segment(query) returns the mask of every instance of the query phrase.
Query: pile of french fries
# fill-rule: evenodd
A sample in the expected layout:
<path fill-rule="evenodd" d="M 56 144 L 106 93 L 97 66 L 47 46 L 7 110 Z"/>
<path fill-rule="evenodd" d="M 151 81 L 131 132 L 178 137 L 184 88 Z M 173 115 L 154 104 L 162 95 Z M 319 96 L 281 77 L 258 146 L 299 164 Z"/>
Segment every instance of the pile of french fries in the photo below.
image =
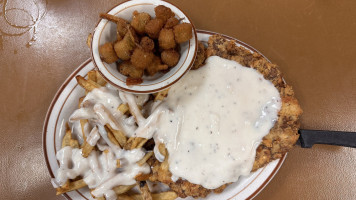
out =
<path fill-rule="evenodd" d="M 117 185 L 112 189 L 116 194 L 118 200 L 172 200 L 177 198 L 177 194 L 172 191 L 157 193 L 151 193 L 147 184 L 150 174 L 138 174 L 135 178 L 137 184 L 131 185 Z M 146 138 L 134 137 L 128 138 L 122 130 L 116 130 L 109 124 L 105 124 L 105 129 L 107 132 L 108 138 L 111 143 L 122 149 L 129 150 L 143 147 L 148 140 Z M 82 132 L 83 142 L 82 144 L 72 137 L 72 133 L 68 124 L 66 124 L 66 132 L 62 141 L 62 148 L 68 146 L 75 148 L 80 148 L 82 151 L 82 156 L 86 158 L 93 151 L 99 151 L 96 146 L 92 146 L 87 142 L 87 138 L 85 132 L 85 127 L 88 122 L 88 119 L 80 119 L 80 124 Z M 87 80 L 81 76 L 76 77 L 78 84 L 85 89 L 86 94 L 95 89 L 105 86 L 106 82 L 98 72 L 94 70 L 88 72 L 88 78 Z M 63 186 L 56 188 L 58 195 L 85 187 L 87 186 L 82 177 L 77 177 L 76 179 L 68 180 Z M 143 115 L 140 113 L 135 113 L 130 111 L 136 108 L 131 107 L 136 105 L 121 104 L 117 109 L 123 114 L 133 115 L 137 122 L 137 115 Z M 140 166 L 144 165 L 151 156 L 153 156 L 153 152 L 149 150 L 142 159 L 136 163 Z M 162 100 L 168 95 L 168 90 L 166 90 L 155 94 L 154 101 Z M 159 144 L 159 150 L 161 154 L 165 156 L 167 161 L 167 154 L 164 144 Z M 115 123 L 116 119 L 107 111 L 111 121 Z M 85 96 L 79 99 L 79 107 L 81 106 Z M 94 199 L 105 200 L 105 197 L 96 197 L 92 195 Z M 116 167 L 119 168 L 121 167 L 119 158 L 116 163 Z M 133 187 L 139 188 L 140 193 L 134 192 Z M 92 131 L 98 131 L 95 127 Z"/>

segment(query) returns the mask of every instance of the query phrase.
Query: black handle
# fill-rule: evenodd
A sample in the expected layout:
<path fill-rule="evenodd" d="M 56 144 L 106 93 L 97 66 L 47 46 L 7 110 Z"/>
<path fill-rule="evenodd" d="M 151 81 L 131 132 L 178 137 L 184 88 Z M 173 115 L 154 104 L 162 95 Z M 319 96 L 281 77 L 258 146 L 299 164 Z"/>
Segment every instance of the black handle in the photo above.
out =
<path fill-rule="evenodd" d="M 343 146 L 356 148 L 356 133 L 354 132 L 346 132 L 334 131 L 312 130 L 299 130 L 300 136 L 299 140 L 302 148 L 310 148 L 315 144 L 325 144 Z"/>

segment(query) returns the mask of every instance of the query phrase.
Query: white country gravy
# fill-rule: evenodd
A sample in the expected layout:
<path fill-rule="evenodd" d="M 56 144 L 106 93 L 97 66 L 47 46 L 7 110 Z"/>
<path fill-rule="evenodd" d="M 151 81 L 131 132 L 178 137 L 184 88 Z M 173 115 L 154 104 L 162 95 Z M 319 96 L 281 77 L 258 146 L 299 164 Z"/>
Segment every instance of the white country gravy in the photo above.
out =
<path fill-rule="evenodd" d="M 256 149 L 264 136 L 268 134 L 275 122 L 281 105 L 279 92 L 270 81 L 265 80 L 261 74 L 252 68 L 243 67 L 236 62 L 214 56 L 208 58 L 204 67 L 191 71 L 169 90 L 169 95 L 161 105 L 169 110 L 162 113 L 157 124 L 157 131 L 153 137 L 157 140 L 166 144 L 169 154 L 169 168 L 173 175 L 187 180 L 192 183 L 198 184 L 210 189 L 214 189 L 226 183 L 238 181 L 239 176 L 249 174 L 254 163 Z"/>
<path fill-rule="evenodd" d="M 135 183 L 135 176 L 141 173 L 150 173 L 150 167 L 146 164 L 140 166 L 136 164 L 145 154 L 144 149 L 124 150 L 110 141 L 104 127 L 107 123 L 114 129 L 123 131 L 127 137 L 135 137 L 154 138 L 156 145 L 154 152 L 157 159 L 162 162 L 165 158 L 158 150 L 158 143 L 165 143 L 169 154 L 168 160 L 173 182 L 181 178 L 209 189 L 214 189 L 226 183 L 238 181 L 239 176 L 250 174 L 255 157 L 256 148 L 264 137 L 273 126 L 281 106 L 279 93 L 272 83 L 264 79 L 260 73 L 253 69 L 242 66 L 235 62 L 213 56 L 207 59 L 205 67 L 191 71 L 170 89 L 168 97 L 162 102 L 149 101 L 149 95 L 134 95 L 118 91 L 109 85 L 101 88 L 95 89 L 87 94 L 80 107 L 70 116 L 69 120 L 72 124 L 73 133 L 79 137 L 85 135 L 89 144 L 97 147 L 100 151 L 92 151 L 88 157 L 84 158 L 80 149 L 65 147 L 58 151 L 56 156 L 60 164 L 56 178 L 53 182 L 56 187 L 63 186 L 67 180 L 82 176 L 84 181 L 91 189 L 95 188 L 91 193 L 97 197 L 105 196 L 108 200 L 117 198 L 112 188 L 118 185 L 130 185 Z M 118 106 L 123 103 L 127 103 L 133 116 L 127 116 L 118 111 Z M 88 119 L 83 135 L 78 120 Z M 121 168 L 116 168 L 117 159 L 120 159 Z M 81 144 L 83 139 L 79 138 Z"/>

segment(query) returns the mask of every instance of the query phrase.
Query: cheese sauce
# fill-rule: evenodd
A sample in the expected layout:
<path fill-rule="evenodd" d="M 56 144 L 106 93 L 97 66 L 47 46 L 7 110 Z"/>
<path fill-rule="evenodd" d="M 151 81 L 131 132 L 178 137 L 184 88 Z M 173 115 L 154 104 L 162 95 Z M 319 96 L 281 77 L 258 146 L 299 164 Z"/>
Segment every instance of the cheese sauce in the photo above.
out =
<path fill-rule="evenodd" d="M 281 105 L 279 92 L 270 81 L 265 80 L 263 76 L 254 69 L 241 66 L 235 62 L 214 56 L 208 58 L 204 67 L 191 71 L 169 90 L 169 95 L 160 106 L 168 107 L 167 111 L 162 113 L 157 124 L 157 131 L 154 136 L 156 141 L 164 142 L 169 152 L 169 168 L 174 177 L 182 178 L 209 189 L 214 189 L 224 184 L 237 181 L 240 176 L 249 174 L 254 162 L 256 149 L 264 136 L 268 134 L 277 119 Z M 161 155 L 156 156 L 162 160 Z"/>

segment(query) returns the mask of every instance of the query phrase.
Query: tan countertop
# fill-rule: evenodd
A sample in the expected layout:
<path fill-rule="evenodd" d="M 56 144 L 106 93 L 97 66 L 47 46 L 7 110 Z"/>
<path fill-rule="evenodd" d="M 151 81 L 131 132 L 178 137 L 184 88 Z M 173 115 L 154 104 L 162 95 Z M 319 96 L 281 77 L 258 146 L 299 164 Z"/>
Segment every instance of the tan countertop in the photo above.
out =
<path fill-rule="evenodd" d="M 1 199 L 65 199 L 61 196 L 55 196 L 55 191 L 52 187 L 42 151 L 42 127 L 47 110 L 54 95 L 64 81 L 80 64 L 91 56 L 85 42 L 88 34 L 92 32 L 98 20 L 99 11 L 103 13 L 121 1 L 107 0 L 98 1 L 92 0 L 40 0 L 28 1 L 2 0 L 0 14 L 0 88 L 2 92 L 0 96 L 0 167 L 0 189 Z M 186 0 L 173 2 L 189 15 L 197 28 L 222 33 L 236 38 L 256 48 L 272 61 L 280 66 L 287 82 L 293 86 L 304 112 L 301 120 L 302 128 L 348 131 L 356 131 L 356 2 L 347 0 L 333 1 L 308 0 L 296 1 L 273 0 L 269 1 L 239 1 L 227 0 L 223 1 L 203 0 L 190 1 Z M 356 149 L 321 145 L 317 145 L 310 149 L 303 149 L 297 146 L 289 153 L 285 162 L 275 177 L 255 199 L 340 199 L 345 200 L 356 199 L 356 174 L 354 170 L 356 163 Z"/>

